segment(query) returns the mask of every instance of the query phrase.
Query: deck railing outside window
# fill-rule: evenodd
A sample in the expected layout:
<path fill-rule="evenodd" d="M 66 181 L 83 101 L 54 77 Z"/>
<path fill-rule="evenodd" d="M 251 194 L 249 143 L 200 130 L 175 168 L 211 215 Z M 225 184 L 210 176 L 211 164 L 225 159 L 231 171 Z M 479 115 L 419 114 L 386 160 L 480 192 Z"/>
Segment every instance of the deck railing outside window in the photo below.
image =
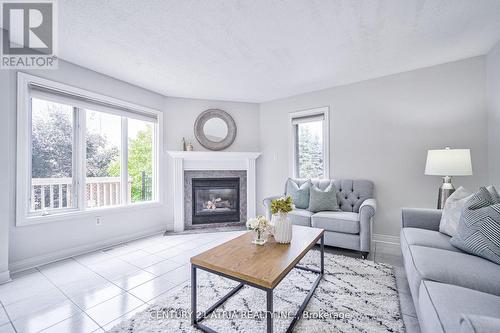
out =
<path fill-rule="evenodd" d="M 73 189 L 72 178 L 33 178 L 31 188 L 31 211 L 36 211 L 52 209 L 69 208 L 73 207 Z M 87 208 L 100 207 L 117 205 L 121 205 L 120 181 L 120 177 L 89 177 L 86 179 L 85 192 L 85 203 Z M 130 203 L 131 195 L 131 187 L 132 179 L 128 180 L 128 197 Z"/>

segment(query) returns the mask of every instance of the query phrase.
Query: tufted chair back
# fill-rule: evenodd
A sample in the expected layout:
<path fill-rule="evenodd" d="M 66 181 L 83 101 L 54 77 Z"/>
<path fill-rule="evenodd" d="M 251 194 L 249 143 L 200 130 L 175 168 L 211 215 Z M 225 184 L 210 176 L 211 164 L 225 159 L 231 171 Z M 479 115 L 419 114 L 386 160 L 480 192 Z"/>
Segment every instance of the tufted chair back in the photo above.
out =
<path fill-rule="evenodd" d="M 337 192 L 337 199 L 339 206 L 342 211 L 359 213 L 360 206 L 365 199 L 372 198 L 374 197 L 374 186 L 373 182 L 368 180 L 332 179 L 311 179 L 312 184 L 323 190 L 324 190 L 333 182 Z M 300 186 L 308 180 L 306 179 L 291 179 Z"/>

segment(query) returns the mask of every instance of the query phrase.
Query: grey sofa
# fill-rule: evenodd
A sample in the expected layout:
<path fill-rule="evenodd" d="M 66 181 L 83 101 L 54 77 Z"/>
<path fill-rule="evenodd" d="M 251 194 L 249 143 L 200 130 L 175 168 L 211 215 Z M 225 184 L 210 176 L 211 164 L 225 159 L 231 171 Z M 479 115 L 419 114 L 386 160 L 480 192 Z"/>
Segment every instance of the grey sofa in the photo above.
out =
<path fill-rule="evenodd" d="M 328 180 L 312 180 L 312 183 L 321 189 L 324 190 L 333 182 L 337 191 L 337 200 L 341 211 L 326 211 L 315 213 L 310 212 L 306 209 L 296 209 L 288 214 L 293 224 L 299 225 L 316 227 L 325 229 L 325 245 L 333 246 L 360 251 L 365 259 L 368 254 L 371 246 L 371 231 L 373 218 L 376 210 L 376 202 L 373 197 L 374 187 L 373 182 L 366 180 L 352 180 L 346 179 Z M 284 194 L 273 196 L 264 199 L 264 205 L 266 209 L 266 216 L 269 220 L 271 217 L 270 205 L 271 201 L 284 195 Z M 307 179 L 295 179 L 293 180 L 301 186 Z"/>
<path fill-rule="evenodd" d="M 433 209 L 411 209 L 407 208 L 402 210 L 402 228 L 400 234 L 401 247 L 405 269 L 418 318 L 422 332 L 500 332 L 500 266 L 490 261 L 461 251 L 450 244 L 450 237 L 438 231 L 441 217 L 441 210 Z"/>

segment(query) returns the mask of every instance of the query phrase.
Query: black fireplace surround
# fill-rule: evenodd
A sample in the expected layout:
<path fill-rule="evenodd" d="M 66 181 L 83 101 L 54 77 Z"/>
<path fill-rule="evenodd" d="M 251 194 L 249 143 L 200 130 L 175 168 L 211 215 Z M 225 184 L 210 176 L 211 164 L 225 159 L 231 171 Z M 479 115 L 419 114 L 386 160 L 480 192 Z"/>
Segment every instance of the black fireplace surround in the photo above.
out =
<path fill-rule="evenodd" d="M 240 178 L 192 178 L 192 224 L 220 223 L 235 222 L 240 222 Z"/>

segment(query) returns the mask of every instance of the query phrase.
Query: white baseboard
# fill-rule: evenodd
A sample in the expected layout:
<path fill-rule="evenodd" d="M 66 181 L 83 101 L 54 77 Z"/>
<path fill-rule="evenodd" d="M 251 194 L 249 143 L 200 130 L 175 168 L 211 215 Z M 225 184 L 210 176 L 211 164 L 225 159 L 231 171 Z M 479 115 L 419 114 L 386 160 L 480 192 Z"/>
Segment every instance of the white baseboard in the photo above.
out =
<path fill-rule="evenodd" d="M 380 234 L 373 234 L 373 239 L 372 237 L 373 242 L 386 243 L 398 245 L 400 244 L 400 238 L 397 236 L 388 235 Z"/>
<path fill-rule="evenodd" d="M 11 281 L 10 274 L 9 270 L 7 270 L 3 272 L 0 272 L 0 284 L 2 284 Z"/>
<path fill-rule="evenodd" d="M 85 245 L 54 252 L 14 262 L 9 265 L 10 272 L 14 273 L 64 259 L 83 254 L 118 245 L 127 242 L 156 234 L 165 232 L 165 226 L 160 226 L 136 233 L 112 238 L 107 240 Z"/>

